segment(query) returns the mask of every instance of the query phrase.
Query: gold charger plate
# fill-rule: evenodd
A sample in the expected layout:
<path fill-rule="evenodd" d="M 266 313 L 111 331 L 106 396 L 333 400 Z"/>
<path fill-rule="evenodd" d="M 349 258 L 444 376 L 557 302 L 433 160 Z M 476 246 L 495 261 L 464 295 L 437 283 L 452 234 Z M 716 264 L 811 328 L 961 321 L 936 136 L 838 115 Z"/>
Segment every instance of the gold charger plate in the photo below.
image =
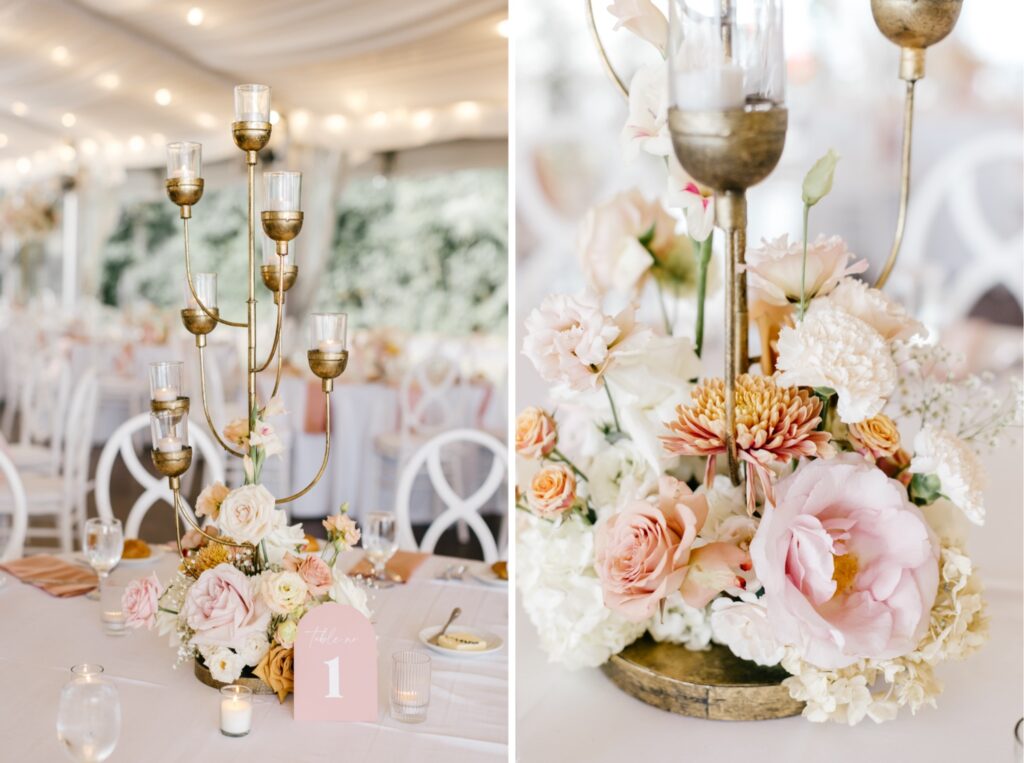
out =
<path fill-rule="evenodd" d="M 648 634 L 602 665 L 602 670 L 619 688 L 637 699 L 664 710 L 692 717 L 716 720 L 763 720 L 788 717 L 800 714 L 805 704 L 792 699 L 780 682 L 790 675 L 781 668 L 766 668 L 738 658 L 724 646 L 713 644 L 709 651 L 691 651 L 680 645 L 656 642 Z"/>

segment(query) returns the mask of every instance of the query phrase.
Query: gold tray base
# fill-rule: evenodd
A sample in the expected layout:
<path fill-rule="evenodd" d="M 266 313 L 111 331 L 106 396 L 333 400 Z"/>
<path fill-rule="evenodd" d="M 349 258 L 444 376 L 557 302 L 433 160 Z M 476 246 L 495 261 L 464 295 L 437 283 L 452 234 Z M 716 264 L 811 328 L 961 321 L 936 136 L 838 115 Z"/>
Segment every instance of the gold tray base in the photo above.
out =
<path fill-rule="evenodd" d="M 680 645 L 656 642 L 646 634 L 600 668 L 622 690 L 641 701 L 667 711 L 696 718 L 719 720 L 764 720 L 794 716 L 802 712 L 804 703 L 792 699 L 780 682 L 790 675 L 781 668 L 766 668 L 738 658 L 726 647 L 714 643 L 709 651 L 691 651 Z"/>
<path fill-rule="evenodd" d="M 239 685 L 247 687 L 252 690 L 253 694 L 266 695 L 272 695 L 276 693 L 262 680 L 254 676 L 246 676 L 243 671 L 243 675 L 234 681 L 231 685 Z M 213 678 L 209 669 L 197 658 L 194 662 L 194 673 L 197 679 L 202 683 L 208 686 L 218 689 L 228 685 Z M 249 667 L 245 669 L 249 672 Z"/>

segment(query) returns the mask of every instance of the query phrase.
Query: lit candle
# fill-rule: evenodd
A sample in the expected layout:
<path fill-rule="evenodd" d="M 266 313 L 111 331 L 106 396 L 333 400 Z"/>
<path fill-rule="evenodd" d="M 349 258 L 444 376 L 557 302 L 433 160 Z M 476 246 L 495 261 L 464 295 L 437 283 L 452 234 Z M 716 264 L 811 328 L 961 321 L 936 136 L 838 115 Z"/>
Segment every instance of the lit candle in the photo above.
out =
<path fill-rule="evenodd" d="M 342 341 L 330 340 L 321 340 L 318 344 L 318 351 L 325 353 L 341 353 L 344 349 Z"/>
<path fill-rule="evenodd" d="M 172 170 L 169 176 L 169 179 L 176 179 L 184 181 L 194 181 L 197 177 L 195 172 L 188 168 L 177 168 Z"/>
<path fill-rule="evenodd" d="M 678 108 L 683 110 L 702 111 L 720 111 L 742 108 L 745 103 L 742 68 L 735 64 L 725 64 L 721 66 L 679 73 L 676 78 L 676 99 Z"/>
<path fill-rule="evenodd" d="M 179 390 L 175 387 L 168 386 L 164 387 L 159 387 L 153 391 L 152 400 L 159 402 L 168 402 L 177 400 L 179 396 Z"/>
<path fill-rule="evenodd" d="M 126 617 L 122 610 L 105 609 L 101 614 L 101 619 L 108 633 L 112 635 L 119 635 L 125 631 Z"/>
<path fill-rule="evenodd" d="M 250 732 L 252 723 L 252 691 L 247 687 L 239 685 L 222 686 L 221 692 L 222 698 L 220 708 L 220 729 L 222 734 L 233 737 L 245 736 Z"/>
<path fill-rule="evenodd" d="M 182 450 L 182 441 L 178 437 L 170 436 L 163 436 L 157 442 L 157 450 L 164 452 L 172 452 Z"/>

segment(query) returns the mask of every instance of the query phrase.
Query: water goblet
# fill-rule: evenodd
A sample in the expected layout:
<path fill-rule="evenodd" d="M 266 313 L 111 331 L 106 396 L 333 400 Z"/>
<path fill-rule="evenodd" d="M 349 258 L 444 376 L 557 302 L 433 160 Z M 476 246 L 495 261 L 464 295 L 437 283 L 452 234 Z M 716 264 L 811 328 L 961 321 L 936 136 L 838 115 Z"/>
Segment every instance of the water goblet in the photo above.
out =
<path fill-rule="evenodd" d="M 373 581 L 378 587 L 387 587 L 391 585 L 386 573 L 387 562 L 392 558 L 398 549 L 397 534 L 397 528 L 394 514 L 390 512 L 377 511 L 368 513 L 362 538 L 364 551 L 374 570 Z"/>
<path fill-rule="evenodd" d="M 88 598 L 100 601 L 104 582 L 109 576 L 111 570 L 120 562 L 123 549 L 123 530 L 121 520 L 96 517 L 87 520 L 84 527 L 83 549 L 86 559 L 98 576 L 98 586 L 96 591 L 90 593 Z"/>
<path fill-rule="evenodd" d="M 103 667 L 95 664 L 75 665 L 71 670 L 73 677 L 63 688 L 60 695 L 56 724 L 58 740 L 70 758 L 81 763 L 98 763 L 109 758 L 117 745 L 121 724 L 121 708 L 117 689 L 113 683 L 103 677 Z"/>

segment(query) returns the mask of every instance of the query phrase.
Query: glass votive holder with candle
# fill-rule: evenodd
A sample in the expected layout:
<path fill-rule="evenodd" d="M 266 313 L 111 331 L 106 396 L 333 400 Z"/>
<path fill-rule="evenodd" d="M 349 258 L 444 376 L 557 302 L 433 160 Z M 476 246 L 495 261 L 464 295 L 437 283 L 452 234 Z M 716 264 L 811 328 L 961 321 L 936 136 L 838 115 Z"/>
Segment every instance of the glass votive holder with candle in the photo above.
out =
<path fill-rule="evenodd" d="M 265 201 L 263 211 L 296 212 L 301 210 L 301 172 L 265 172 L 263 176 Z"/>
<path fill-rule="evenodd" d="M 410 650 L 393 653 L 390 704 L 391 714 L 394 719 L 406 723 L 418 723 L 426 721 L 430 698 L 431 668 L 431 659 L 424 651 Z"/>
<path fill-rule="evenodd" d="M 268 123 L 270 119 L 270 89 L 267 85 L 253 84 L 244 84 L 234 87 L 235 122 L 253 122 Z"/>
<path fill-rule="evenodd" d="M 253 710 L 253 692 L 249 687 L 233 684 L 225 686 L 220 689 L 221 698 L 220 709 L 220 729 L 222 734 L 229 737 L 244 737 L 251 731 Z"/>
<path fill-rule="evenodd" d="M 160 410 L 151 412 L 151 429 L 153 449 L 162 453 L 172 453 L 180 451 L 188 447 L 188 415 L 182 412 L 171 410 Z"/>
<path fill-rule="evenodd" d="M 157 402 L 174 402 L 180 397 L 183 386 L 183 363 L 179 361 L 171 361 L 169 362 L 158 362 L 150 363 L 149 369 L 151 400 Z"/>
<path fill-rule="evenodd" d="M 186 304 L 188 309 L 195 310 L 201 309 L 200 304 L 211 310 L 218 307 L 217 298 L 217 273 L 195 273 L 192 278 L 192 283 L 195 293 L 186 285 Z"/>
<path fill-rule="evenodd" d="M 202 147 L 200 143 L 183 141 L 184 142 L 175 142 L 167 144 L 167 180 L 193 181 L 201 177 Z"/>
<path fill-rule="evenodd" d="M 101 618 L 107 636 L 123 636 L 127 634 L 126 615 L 123 609 L 122 598 L 126 587 L 109 582 L 103 586 L 100 598 Z"/>
<path fill-rule="evenodd" d="M 310 317 L 310 350 L 332 355 L 341 353 L 347 349 L 347 313 L 313 313 Z"/>

